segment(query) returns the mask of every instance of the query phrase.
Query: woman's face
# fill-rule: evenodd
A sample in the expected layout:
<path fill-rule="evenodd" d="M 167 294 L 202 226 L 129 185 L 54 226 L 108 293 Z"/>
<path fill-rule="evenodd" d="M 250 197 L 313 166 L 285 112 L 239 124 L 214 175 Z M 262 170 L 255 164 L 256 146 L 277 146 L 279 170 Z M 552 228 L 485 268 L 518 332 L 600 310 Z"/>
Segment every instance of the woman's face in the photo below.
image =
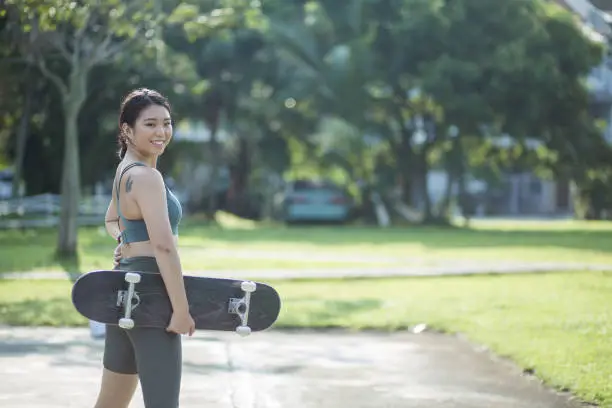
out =
<path fill-rule="evenodd" d="M 141 154 L 145 156 L 158 156 L 162 154 L 172 138 L 172 125 L 169 111 L 164 106 L 154 104 L 142 110 L 134 125 L 133 129 L 126 126 L 127 134 L 133 147 Z"/>

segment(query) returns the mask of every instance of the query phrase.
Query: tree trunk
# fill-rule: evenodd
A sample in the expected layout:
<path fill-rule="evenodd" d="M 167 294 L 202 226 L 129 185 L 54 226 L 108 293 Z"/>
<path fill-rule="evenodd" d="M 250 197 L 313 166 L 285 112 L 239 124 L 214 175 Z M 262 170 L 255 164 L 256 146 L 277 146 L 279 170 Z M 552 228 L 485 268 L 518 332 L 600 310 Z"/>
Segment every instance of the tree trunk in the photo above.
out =
<path fill-rule="evenodd" d="M 232 170 L 232 183 L 231 190 L 232 194 L 229 198 L 229 204 L 233 212 L 240 216 L 248 216 L 249 209 L 248 194 L 248 187 L 249 175 L 251 167 L 250 159 L 251 159 L 249 144 L 245 136 L 240 136 L 238 142 L 238 151 L 237 158 Z"/>
<path fill-rule="evenodd" d="M 65 139 L 61 189 L 61 205 L 57 247 L 57 254 L 63 258 L 77 258 L 78 220 L 80 194 L 80 172 L 78 130 L 78 116 L 86 96 L 86 73 L 78 71 L 76 67 L 72 68 L 77 71 L 71 74 L 68 94 L 64 96 L 64 101 L 63 105 L 65 118 Z"/>
<path fill-rule="evenodd" d="M 469 192 L 467 188 L 466 181 L 466 177 L 467 175 L 464 167 L 462 167 L 459 174 L 458 181 L 458 190 L 459 202 L 462 215 L 464 219 L 464 226 L 469 227 L 470 223 L 470 219 L 475 215 L 476 205 L 474 198 Z"/>
<path fill-rule="evenodd" d="M 417 175 L 419 182 L 419 189 L 421 190 L 421 194 L 423 202 L 423 218 L 424 222 L 429 222 L 433 220 L 432 208 L 431 199 L 429 195 L 428 184 L 428 175 L 429 167 L 427 161 L 427 152 L 423 151 L 416 157 L 417 163 Z"/>
<path fill-rule="evenodd" d="M 440 218 L 450 219 L 451 213 L 451 201 L 452 191 L 455 184 L 456 178 L 456 173 L 451 169 L 447 167 L 447 180 L 445 189 L 443 197 L 438 208 L 436 216 Z"/>
<path fill-rule="evenodd" d="M 24 106 L 17 133 L 16 149 L 16 153 L 14 161 L 14 176 L 12 186 L 12 197 L 18 197 L 23 175 L 23 169 L 27 138 L 28 138 L 31 116 L 33 95 L 35 90 L 33 82 L 29 81 L 26 85 Z"/>
<path fill-rule="evenodd" d="M 392 146 L 396 151 L 396 157 L 397 169 L 400 176 L 401 198 L 403 202 L 410 206 L 414 205 L 412 198 L 413 198 L 413 193 L 412 189 L 414 184 L 414 162 L 415 156 L 410 143 L 411 133 L 407 130 L 402 131 L 400 144 L 396 146 Z"/>
<path fill-rule="evenodd" d="M 447 175 L 447 182 L 443 198 L 441 201 L 439 208 L 438 217 L 450 220 L 451 216 L 451 212 L 452 192 L 453 188 L 460 180 L 463 169 L 463 153 L 460 141 L 458 137 L 455 137 L 452 141 L 452 145 L 450 150 L 446 156 L 445 164 Z"/>
<path fill-rule="evenodd" d="M 59 230 L 57 251 L 59 256 L 66 257 L 72 257 L 76 255 L 77 251 L 78 227 L 78 216 L 80 193 L 80 181 L 78 147 L 78 137 L 77 122 L 78 112 L 74 107 L 66 108 L 65 113 L 66 117 L 65 141 L 61 188 L 61 204 Z"/>
<path fill-rule="evenodd" d="M 219 156 L 220 152 L 219 145 L 217 138 L 220 112 L 217 112 L 216 117 L 212 120 L 210 125 L 211 129 L 211 136 L 209 145 L 210 157 L 210 167 L 211 165 L 210 177 L 208 185 L 208 190 L 209 194 L 208 203 L 206 210 L 206 215 L 209 220 L 213 220 L 216 212 L 218 203 L 217 194 L 217 189 L 219 170 Z"/>

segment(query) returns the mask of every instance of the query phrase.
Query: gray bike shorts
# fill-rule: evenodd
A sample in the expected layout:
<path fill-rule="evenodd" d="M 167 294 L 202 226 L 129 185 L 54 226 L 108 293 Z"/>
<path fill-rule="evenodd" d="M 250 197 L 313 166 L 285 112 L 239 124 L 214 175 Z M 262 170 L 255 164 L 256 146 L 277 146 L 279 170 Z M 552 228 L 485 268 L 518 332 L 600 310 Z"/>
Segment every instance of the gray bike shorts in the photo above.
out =
<path fill-rule="evenodd" d="M 106 333 L 103 366 L 110 371 L 123 374 L 138 374 L 146 408 L 173 408 L 178 406 L 181 379 L 182 355 L 181 336 L 177 334 L 166 332 L 165 329 L 136 327 L 126 330 L 114 325 L 106 325 Z M 134 257 L 121 260 L 117 269 L 133 271 L 154 272 L 159 273 L 159 269 L 154 257 Z"/>

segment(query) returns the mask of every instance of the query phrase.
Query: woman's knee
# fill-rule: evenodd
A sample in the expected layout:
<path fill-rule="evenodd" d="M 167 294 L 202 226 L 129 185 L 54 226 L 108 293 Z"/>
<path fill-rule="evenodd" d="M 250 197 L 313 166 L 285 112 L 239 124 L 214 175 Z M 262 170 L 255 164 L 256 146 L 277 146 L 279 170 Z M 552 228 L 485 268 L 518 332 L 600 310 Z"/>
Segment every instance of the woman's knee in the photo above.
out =
<path fill-rule="evenodd" d="M 134 374 L 123 374 L 104 369 L 103 372 L 100 390 L 95 406 L 95 408 L 127 408 L 135 392 L 138 382 L 138 376 Z"/>

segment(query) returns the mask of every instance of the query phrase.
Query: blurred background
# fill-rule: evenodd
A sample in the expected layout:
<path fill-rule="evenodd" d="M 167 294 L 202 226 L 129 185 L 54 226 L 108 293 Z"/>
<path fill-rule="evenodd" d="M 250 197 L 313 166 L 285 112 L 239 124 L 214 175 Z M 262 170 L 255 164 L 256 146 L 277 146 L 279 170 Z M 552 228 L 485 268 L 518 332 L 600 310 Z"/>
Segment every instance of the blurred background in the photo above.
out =
<path fill-rule="evenodd" d="M 176 136 L 158 165 L 190 214 L 206 223 L 220 210 L 250 220 L 272 220 L 284 223 L 308 222 L 359 223 L 385 226 L 409 223 L 448 224 L 454 218 L 517 216 L 593 219 L 611 218 L 612 67 L 609 52 L 611 2 L 574 0 L 485 2 L 472 0 L 318 0 L 196 0 L 66 1 L 4 0 L 0 15 L 0 221 L 3 226 L 58 225 L 60 233 L 57 249 L 69 255 L 76 250 L 76 225 L 99 224 L 108 203 L 117 159 L 117 123 L 120 100 L 134 87 L 149 87 L 164 93 L 173 104 Z"/>

